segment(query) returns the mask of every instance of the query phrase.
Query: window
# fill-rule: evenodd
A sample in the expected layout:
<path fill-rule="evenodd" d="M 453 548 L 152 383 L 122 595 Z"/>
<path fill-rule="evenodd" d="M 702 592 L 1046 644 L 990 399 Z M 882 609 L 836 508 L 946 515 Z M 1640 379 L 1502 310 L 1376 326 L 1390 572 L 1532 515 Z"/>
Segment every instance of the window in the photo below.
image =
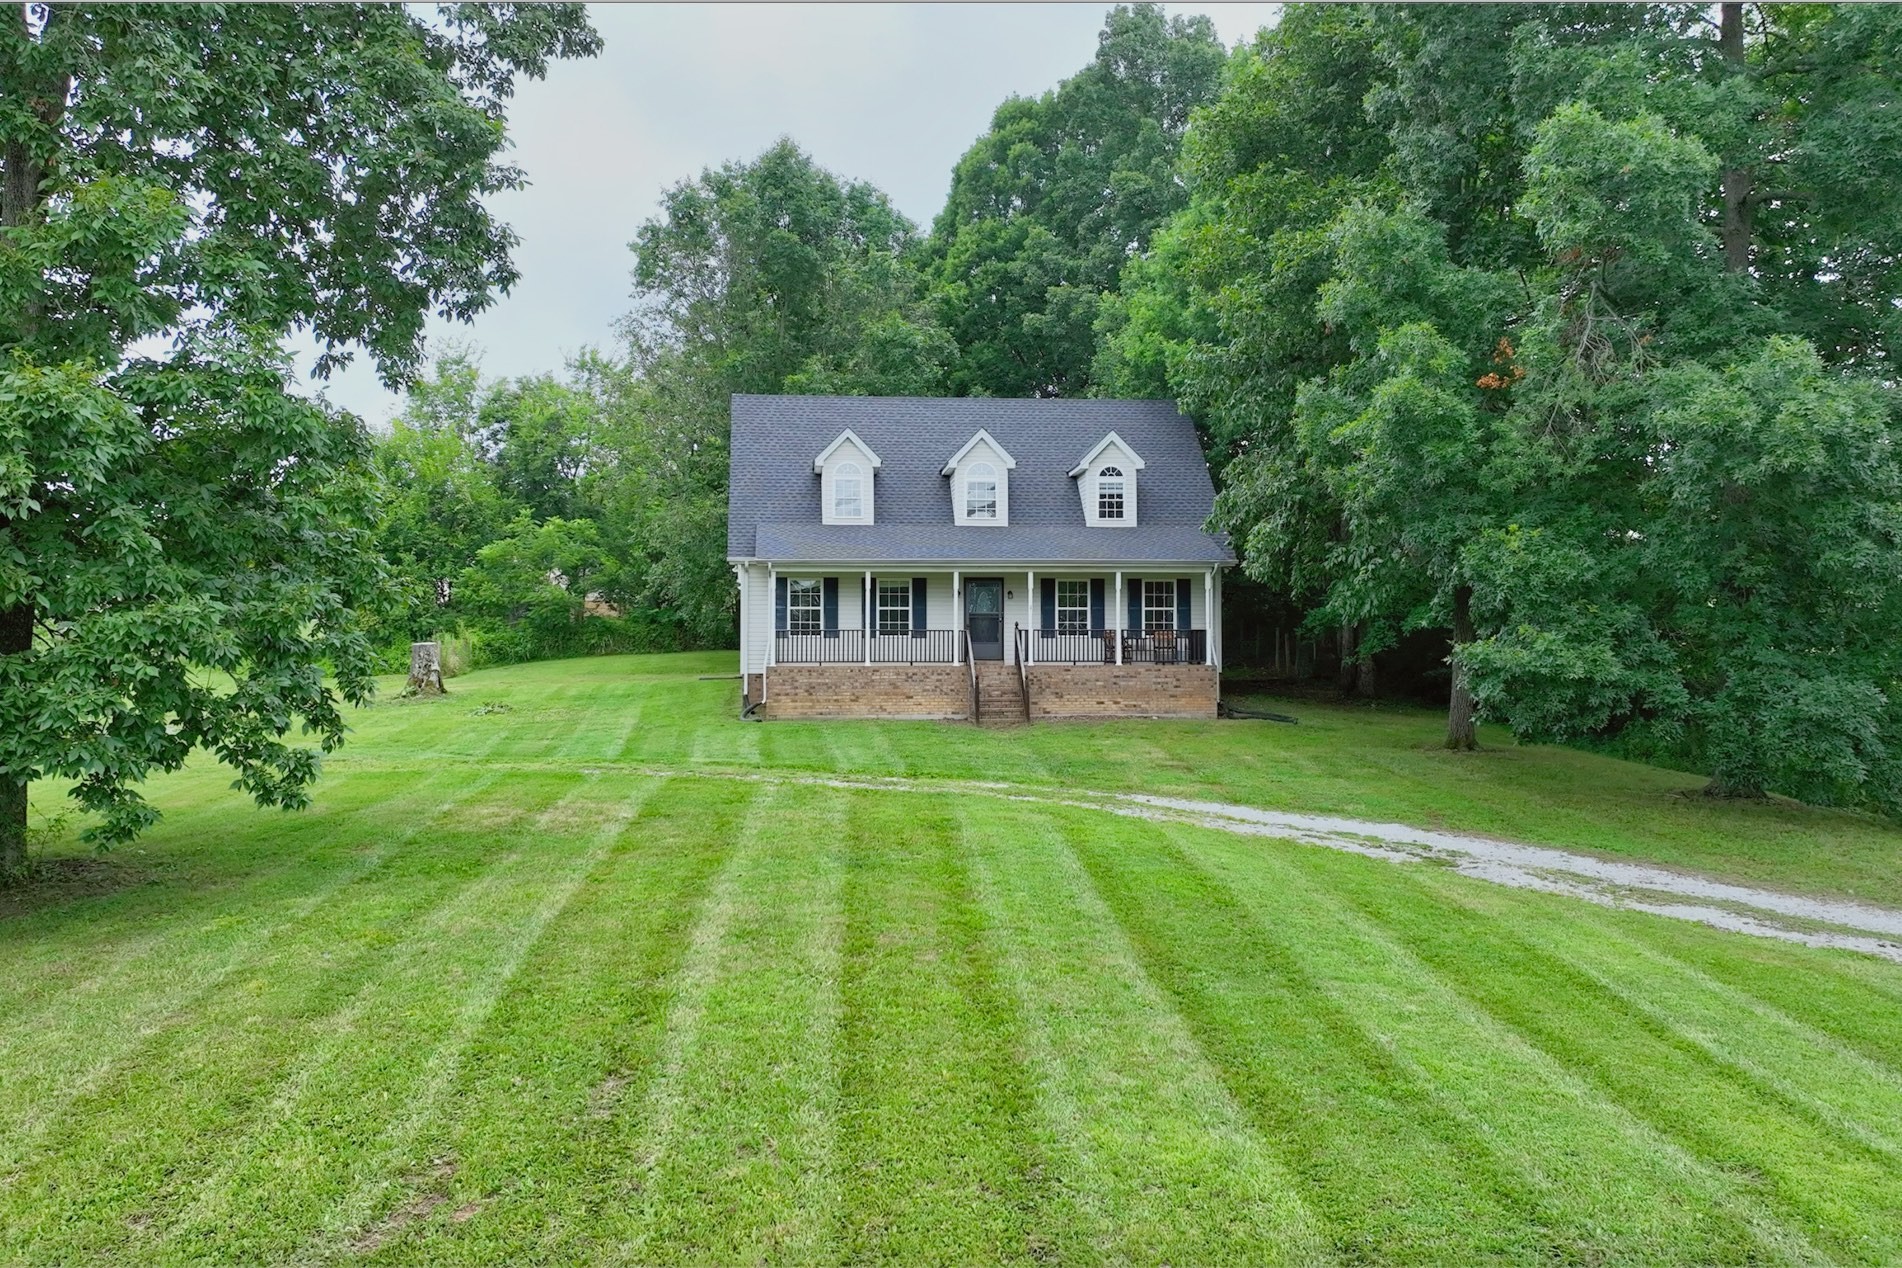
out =
<path fill-rule="evenodd" d="M 834 516 L 840 519 L 855 519 L 863 517 L 862 470 L 856 463 L 848 462 L 839 465 L 834 474 Z"/>
<path fill-rule="evenodd" d="M 787 629 L 790 634 L 819 634 L 823 632 L 822 583 L 818 578 L 788 580 Z"/>
<path fill-rule="evenodd" d="M 1143 584 L 1143 633 L 1150 634 L 1162 631 L 1175 631 L 1177 618 L 1176 595 L 1176 583 L 1172 580 L 1145 580 Z"/>
<path fill-rule="evenodd" d="M 881 635 L 903 635 L 911 632 L 911 588 L 909 580 L 880 580 L 877 584 L 877 632 Z"/>
<path fill-rule="evenodd" d="M 998 487 L 996 470 L 990 463 L 979 462 L 969 468 L 966 478 L 966 505 L 965 514 L 967 519 L 996 519 L 998 515 Z"/>
<path fill-rule="evenodd" d="M 1088 580 L 1069 580 L 1059 579 L 1056 583 L 1056 632 L 1060 634 L 1088 634 L 1090 630 L 1090 588 Z"/>
<path fill-rule="evenodd" d="M 1123 472 L 1118 467 L 1106 466 L 1097 475 L 1097 518 L 1104 520 L 1120 520 L 1124 518 L 1125 508 L 1125 484 Z"/>

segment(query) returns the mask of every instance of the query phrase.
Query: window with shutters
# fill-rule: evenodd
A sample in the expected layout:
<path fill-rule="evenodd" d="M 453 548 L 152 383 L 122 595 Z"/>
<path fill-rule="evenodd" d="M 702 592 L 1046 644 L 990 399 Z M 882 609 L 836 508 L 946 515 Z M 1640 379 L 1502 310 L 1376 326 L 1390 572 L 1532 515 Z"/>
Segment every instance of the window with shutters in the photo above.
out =
<path fill-rule="evenodd" d="M 1176 584 L 1174 580 L 1147 580 L 1143 583 L 1143 632 L 1147 634 L 1175 630 L 1177 621 Z"/>
<path fill-rule="evenodd" d="M 877 632 L 881 635 L 902 635 L 910 633 L 912 616 L 910 580 L 880 580 L 877 584 Z"/>
<path fill-rule="evenodd" d="M 787 596 L 787 629 L 790 634 L 818 634 L 823 632 L 823 600 L 821 580 L 814 578 L 788 579 Z"/>
<path fill-rule="evenodd" d="M 1090 589 L 1088 580 L 1067 580 L 1061 579 L 1056 582 L 1056 632 L 1060 634 L 1088 634 L 1090 629 Z"/>

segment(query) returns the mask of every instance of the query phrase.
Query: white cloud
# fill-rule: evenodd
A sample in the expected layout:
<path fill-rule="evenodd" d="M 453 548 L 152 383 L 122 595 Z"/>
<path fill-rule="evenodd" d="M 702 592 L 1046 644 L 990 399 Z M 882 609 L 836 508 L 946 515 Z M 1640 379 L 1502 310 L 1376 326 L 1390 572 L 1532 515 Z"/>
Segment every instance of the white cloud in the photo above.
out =
<path fill-rule="evenodd" d="M 1106 9 L 1079 4 L 718 5 L 595 5 L 590 12 L 606 46 L 595 60 L 552 64 L 547 80 L 523 85 L 510 112 L 513 160 L 527 172 L 530 188 L 496 197 L 492 207 L 522 238 L 515 255 L 522 281 L 471 325 L 431 322 L 431 342 L 466 342 L 480 348 L 487 373 L 513 375 L 555 369 L 581 346 L 611 344 L 613 321 L 629 308 L 629 240 L 668 186 L 728 160 L 750 158 L 785 134 L 842 176 L 869 180 L 888 192 L 903 212 L 927 228 L 948 191 L 951 169 L 1008 95 L 1038 95 L 1089 62 Z M 332 400 L 378 423 L 398 405 L 361 357 L 326 386 Z M 1207 12 L 1230 45 L 1275 20 L 1276 4 L 1170 5 L 1170 13 Z"/>

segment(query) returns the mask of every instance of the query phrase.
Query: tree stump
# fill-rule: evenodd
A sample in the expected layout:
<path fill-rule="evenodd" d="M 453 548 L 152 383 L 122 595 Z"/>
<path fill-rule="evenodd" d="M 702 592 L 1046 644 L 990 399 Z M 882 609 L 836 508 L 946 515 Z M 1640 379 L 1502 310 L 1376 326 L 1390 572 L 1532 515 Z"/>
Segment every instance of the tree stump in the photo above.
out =
<path fill-rule="evenodd" d="M 440 642 L 412 642 L 407 694 L 413 695 L 432 695 L 447 694 L 440 665 L 441 657 Z"/>

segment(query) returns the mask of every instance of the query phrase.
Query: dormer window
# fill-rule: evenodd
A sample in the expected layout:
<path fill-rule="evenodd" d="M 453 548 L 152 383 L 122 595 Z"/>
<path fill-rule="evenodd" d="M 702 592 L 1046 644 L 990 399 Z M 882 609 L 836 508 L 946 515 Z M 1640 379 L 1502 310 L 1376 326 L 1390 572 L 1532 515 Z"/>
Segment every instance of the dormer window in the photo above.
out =
<path fill-rule="evenodd" d="M 1146 465 L 1140 456 L 1115 433 L 1111 432 L 1104 436 L 1068 474 L 1076 480 L 1085 524 L 1094 527 L 1135 527 L 1138 516 L 1137 476 Z"/>
<path fill-rule="evenodd" d="M 946 462 L 941 474 L 949 478 L 950 503 L 955 525 L 1008 527 L 1010 499 L 1009 480 L 1016 461 L 987 431 L 979 430 Z"/>
<path fill-rule="evenodd" d="M 1097 473 L 1097 514 L 1099 519 L 1118 522 L 1124 518 L 1125 506 L 1125 482 L 1123 473 L 1119 467 L 1106 466 Z"/>
<path fill-rule="evenodd" d="M 859 436 L 849 429 L 843 432 L 814 459 L 813 471 L 820 479 L 820 508 L 822 522 L 829 525 L 871 525 L 874 521 L 874 483 L 881 460 Z"/>
<path fill-rule="evenodd" d="M 856 520 L 864 517 L 863 500 L 863 476 L 861 467 L 855 462 L 843 462 L 836 468 L 833 478 L 833 513 L 835 518 L 842 520 Z"/>
<path fill-rule="evenodd" d="M 973 463 L 967 470 L 965 484 L 965 516 L 969 519 L 995 520 L 998 515 L 998 489 L 996 468 L 988 462 Z"/>

